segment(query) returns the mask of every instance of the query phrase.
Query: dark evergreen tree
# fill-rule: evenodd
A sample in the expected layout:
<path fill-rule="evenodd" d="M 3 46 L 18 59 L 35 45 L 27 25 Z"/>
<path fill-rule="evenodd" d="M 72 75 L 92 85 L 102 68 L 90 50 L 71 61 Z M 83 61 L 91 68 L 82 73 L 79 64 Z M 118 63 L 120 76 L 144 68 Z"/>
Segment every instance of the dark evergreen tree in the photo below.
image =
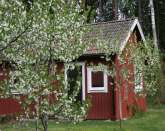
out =
<path fill-rule="evenodd" d="M 157 31 L 158 36 L 159 46 L 162 51 L 165 51 L 165 1 L 163 0 L 156 0 L 154 1 L 155 3 L 156 19 Z"/>

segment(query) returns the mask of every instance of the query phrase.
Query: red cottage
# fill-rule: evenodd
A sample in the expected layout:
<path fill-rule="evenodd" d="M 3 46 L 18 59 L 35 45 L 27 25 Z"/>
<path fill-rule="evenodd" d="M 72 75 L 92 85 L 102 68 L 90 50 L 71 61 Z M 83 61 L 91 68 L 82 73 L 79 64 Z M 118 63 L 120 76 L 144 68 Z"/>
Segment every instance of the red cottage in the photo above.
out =
<path fill-rule="evenodd" d="M 96 66 L 101 63 L 106 67 L 112 66 L 112 62 L 108 62 L 105 60 L 104 53 L 100 51 L 100 49 L 93 48 L 89 49 L 86 53 L 79 58 L 77 63 L 79 68 L 73 70 L 69 70 L 65 69 L 64 64 L 59 62 L 57 68 L 60 72 L 64 70 L 65 76 L 67 79 L 77 77 L 78 74 L 82 79 L 82 88 L 80 94 L 78 98 L 81 100 L 86 100 L 84 99 L 90 98 L 91 102 L 91 106 L 88 112 L 87 119 L 112 119 L 110 120 L 126 119 L 130 117 L 134 114 L 135 110 L 138 109 L 142 111 L 146 111 L 146 100 L 145 96 L 141 96 L 138 92 L 143 90 L 143 83 L 141 74 L 135 75 L 135 67 L 132 63 L 128 62 L 128 56 L 125 55 L 130 53 L 127 49 L 128 45 L 133 44 L 137 45 L 139 41 L 143 41 L 145 40 L 142 29 L 137 19 L 128 19 L 130 20 L 114 21 L 107 22 L 101 23 L 97 23 L 92 25 L 93 29 L 91 37 L 99 39 L 107 40 L 107 43 L 111 45 L 115 44 L 114 38 L 116 38 L 120 45 L 120 55 L 123 55 L 125 59 L 125 64 L 121 64 L 118 54 L 113 55 L 112 57 L 114 64 L 113 68 L 115 68 L 116 74 L 115 76 L 111 76 L 106 73 L 106 71 L 100 70 L 93 68 L 88 64 L 92 63 Z M 129 72 L 129 80 L 126 80 L 120 76 L 121 72 L 120 73 L 122 67 L 126 67 Z M 5 106 L 5 101 L 0 98 L 0 114 L 8 114 L 12 111 L 6 112 L 4 110 Z M 8 105 L 8 108 L 13 108 L 13 105 L 16 110 L 13 110 L 13 113 L 18 111 L 19 104 L 18 106 L 14 100 L 13 104 Z M 136 79 L 140 77 L 141 83 L 135 86 Z M 120 89 L 118 85 L 120 80 L 122 87 Z M 121 100 L 121 102 L 118 101 Z"/>
<path fill-rule="evenodd" d="M 137 109 L 142 111 L 146 111 L 146 101 L 145 96 L 140 96 L 138 92 L 143 90 L 143 86 L 142 75 L 135 73 L 135 65 L 129 62 L 129 58 L 125 54 L 130 54 L 131 55 L 127 49 L 130 44 L 136 45 L 140 41 L 145 41 L 144 35 L 141 27 L 137 19 L 128 19 L 130 20 L 118 21 L 113 21 L 102 23 L 97 23 L 92 25 L 93 29 L 90 35 L 90 38 L 94 38 L 106 40 L 109 42 L 106 42 L 110 45 L 116 44 L 115 42 L 116 38 L 119 43 L 120 47 L 120 52 L 119 54 L 124 56 L 125 60 L 125 64 L 121 64 L 119 57 L 117 54 L 112 57 L 114 63 L 115 63 L 114 67 L 116 72 L 116 76 L 111 76 L 107 75 L 106 71 L 98 70 L 88 65 L 93 62 L 96 67 L 100 63 L 107 67 L 112 66 L 112 62 L 106 62 L 104 56 L 104 52 L 94 47 L 90 48 L 84 55 L 79 58 L 79 64 L 81 68 L 82 84 L 82 90 L 81 95 L 83 101 L 89 97 L 92 105 L 88 113 L 87 119 L 112 119 L 110 120 L 126 119 L 132 116 Z M 129 79 L 125 80 L 125 79 L 121 77 L 121 68 L 127 68 L 129 72 Z M 65 71 L 67 77 L 73 77 L 73 75 L 70 75 L 69 71 Z M 137 79 L 141 81 L 138 85 L 134 84 Z M 75 72 L 71 70 L 71 74 L 79 74 Z M 119 87 L 119 82 L 121 82 L 121 87 Z M 121 102 L 118 100 L 121 99 Z"/>

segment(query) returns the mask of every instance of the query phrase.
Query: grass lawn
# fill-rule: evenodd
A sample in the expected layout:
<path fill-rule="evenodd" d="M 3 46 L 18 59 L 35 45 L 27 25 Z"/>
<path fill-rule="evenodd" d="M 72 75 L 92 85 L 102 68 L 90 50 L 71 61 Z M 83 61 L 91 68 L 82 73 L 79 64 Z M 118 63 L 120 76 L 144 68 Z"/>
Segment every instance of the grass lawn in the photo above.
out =
<path fill-rule="evenodd" d="M 71 123 L 56 124 L 56 122 L 52 121 L 49 122 L 49 127 L 48 131 L 160 131 L 165 131 L 165 105 L 161 105 L 163 106 L 151 107 L 149 107 L 148 112 L 147 112 L 143 114 L 139 114 L 128 120 L 126 120 L 122 122 L 123 128 L 120 130 L 119 127 L 119 122 L 105 121 L 85 121 L 76 125 Z M 0 125 L 0 131 L 35 131 L 35 128 L 34 123 L 29 123 L 27 127 L 22 127 L 17 125 L 19 124 L 14 125 L 12 124 L 8 124 Z"/>

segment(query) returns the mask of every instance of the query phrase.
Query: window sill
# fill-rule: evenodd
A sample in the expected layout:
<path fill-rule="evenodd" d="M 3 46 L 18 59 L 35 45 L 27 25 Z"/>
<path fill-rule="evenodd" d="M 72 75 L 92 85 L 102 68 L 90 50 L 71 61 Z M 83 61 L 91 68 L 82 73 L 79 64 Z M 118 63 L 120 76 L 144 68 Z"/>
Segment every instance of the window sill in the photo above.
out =
<path fill-rule="evenodd" d="M 108 91 L 106 87 L 102 88 L 103 87 L 97 87 L 99 88 L 95 87 L 96 88 L 98 89 L 93 89 L 93 88 L 88 90 L 88 93 L 108 93 Z"/>

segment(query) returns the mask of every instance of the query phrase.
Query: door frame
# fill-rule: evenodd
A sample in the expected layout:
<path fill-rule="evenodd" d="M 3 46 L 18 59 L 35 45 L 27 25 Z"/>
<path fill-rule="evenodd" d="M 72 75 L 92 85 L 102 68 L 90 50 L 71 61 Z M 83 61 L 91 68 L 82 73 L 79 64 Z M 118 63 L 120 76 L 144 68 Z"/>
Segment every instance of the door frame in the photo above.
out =
<path fill-rule="evenodd" d="M 85 99 L 86 96 L 85 91 L 86 93 L 85 86 L 85 62 L 77 62 L 74 64 L 79 65 L 82 67 L 81 73 L 82 75 L 82 90 L 81 88 L 82 94 L 82 100 L 85 101 L 86 97 Z M 65 78 L 65 81 L 67 81 L 67 69 L 64 64 L 64 69 L 65 69 L 64 73 L 65 77 L 64 75 Z M 71 63 L 73 63 L 72 61 Z"/>

